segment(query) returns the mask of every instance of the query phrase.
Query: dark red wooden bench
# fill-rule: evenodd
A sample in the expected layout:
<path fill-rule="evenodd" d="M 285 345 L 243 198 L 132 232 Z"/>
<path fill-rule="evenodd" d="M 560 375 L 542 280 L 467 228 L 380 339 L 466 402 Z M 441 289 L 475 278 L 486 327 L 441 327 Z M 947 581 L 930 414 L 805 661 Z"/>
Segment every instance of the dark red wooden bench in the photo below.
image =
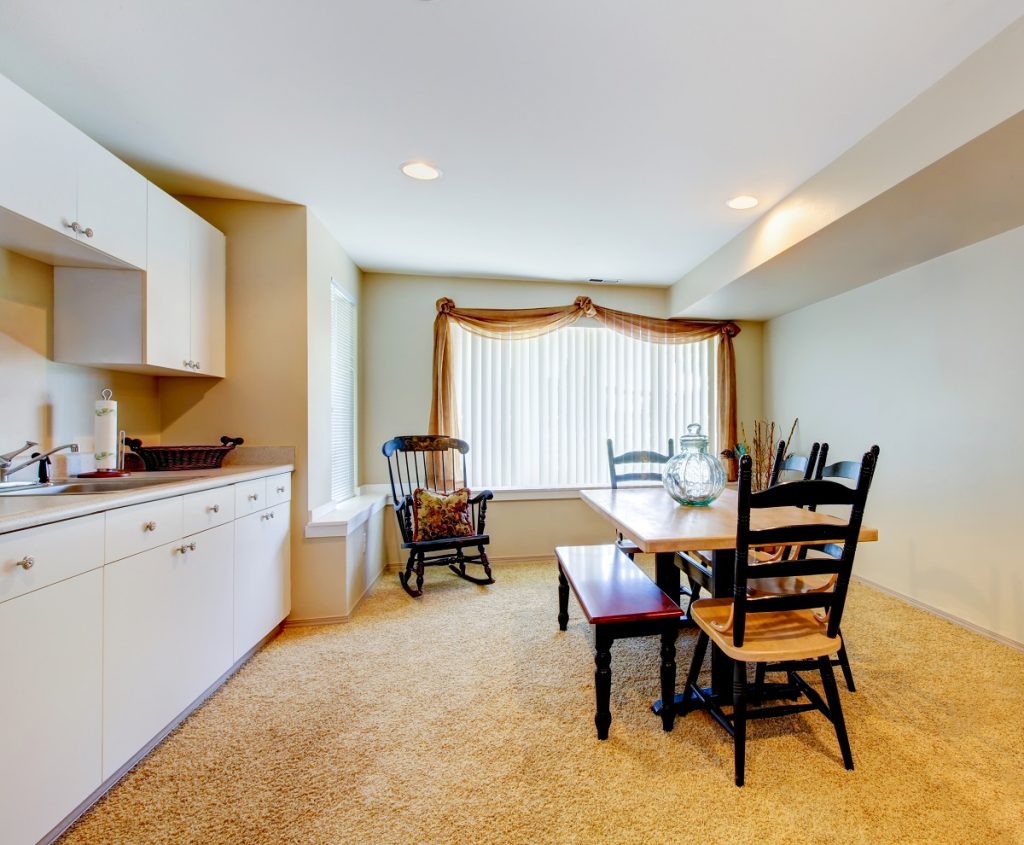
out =
<path fill-rule="evenodd" d="M 661 635 L 661 701 L 672 702 L 675 696 L 675 643 L 682 612 L 678 604 L 666 595 L 636 563 L 614 545 L 559 547 L 555 550 L 559 568 L 559 627 L 563 632 L 567 629 L 569 587 L 573 590 L 585 615 L 595 630 L 595 657 L 596 725 L 599 739 L 607 739 L 610 724 L 611 648 L 613 640 L 630 637 Z M 664 731 L 671 731 L 674 720 L 674 707 L 666 706 L 661 711 Z"/>

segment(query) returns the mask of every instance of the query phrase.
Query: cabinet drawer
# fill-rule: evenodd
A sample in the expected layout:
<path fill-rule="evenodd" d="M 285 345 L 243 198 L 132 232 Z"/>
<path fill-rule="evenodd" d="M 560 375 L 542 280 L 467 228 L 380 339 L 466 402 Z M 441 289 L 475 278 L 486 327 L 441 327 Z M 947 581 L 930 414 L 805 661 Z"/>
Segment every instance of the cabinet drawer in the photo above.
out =
<path fill-rule="evenodd" d="M 235 514 L 236 518 L 252 513 L 267 507 L 266 480 L 262 478 L 234 485 L 235 497 Z"/>
<path fill-rule="evenodd" d="M 181 496 L 108 511 L 106 515 L 106 563 L 118 560 L 181 538 L 183 525 L 183 512 Z"/>
<path fill-rule="evenodd" d="M 0 602 L 82 573 L 102 565 L 104 560 L 104 518 L 102 513 L 0 535 Z"/>
<path fill-rule="evenodd" d="M 291 473 L 284 473 L 279 475 L 269 477 L 266 479 L 267 491 L 267 506 L 270 507 L 290 500 L 291 496 Z"/>
<path fill-rule="evenodd" d="M 183 496 L 183 513 L 184 535 L 190 535 L 232 521 L 234 517 L 235 493 L 231 486 L 226 486 Z"/>

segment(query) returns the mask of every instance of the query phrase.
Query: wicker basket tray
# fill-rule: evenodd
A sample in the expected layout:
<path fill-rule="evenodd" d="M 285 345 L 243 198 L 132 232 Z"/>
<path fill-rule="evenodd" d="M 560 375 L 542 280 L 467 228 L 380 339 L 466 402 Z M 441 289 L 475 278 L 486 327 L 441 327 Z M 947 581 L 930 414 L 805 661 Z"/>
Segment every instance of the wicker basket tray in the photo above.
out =
<path fill-rule="evenodd" d="M 225 436 L 221 438 L 222 446 L 212 446 L 200 445 L 144 447 L 139 439 L 125 438 L 125 445 L 141 459 L 147 471 L 162 471 L 208 469 L 220 468 L 226 454 L 245 441 L 241 438 L 233 438 Z"/>

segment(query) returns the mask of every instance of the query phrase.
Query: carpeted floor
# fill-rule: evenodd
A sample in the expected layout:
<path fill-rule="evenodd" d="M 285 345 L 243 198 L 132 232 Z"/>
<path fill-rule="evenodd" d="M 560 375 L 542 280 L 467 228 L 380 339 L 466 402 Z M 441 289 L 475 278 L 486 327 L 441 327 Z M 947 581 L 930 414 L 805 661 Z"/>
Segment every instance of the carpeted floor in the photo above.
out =
<path fill-rule="evenodd" d="M 857 770 L 844 771 L 831 725 L 817 712 L 751 724 L 745 788 L 732 786 L 732 741 L 705 714 L 690 714 L 667 735 L 647 707 L 657 695 L 658 638 L 618 642 L 613 649 L 612 727 L 609 741 L 597 742 L 593 722 L 593 668 L 590 630 L 574 602 L 568 632 L 558 632 L 555 565 L 526 564 L 497 567 L 498 584 L 480 588 L 438 570 L 429 571 L 424 597 L 411 601 L 390 573 L 347 625 L 288 630 L 260 653 L 67 833 L 60 845 L 341 843 L 852 843 L 1024 843 L 1024 655 L 857 585 L 844 622 L 859 692 L 842 696 Z M 678 641 L 680 673 L 687 664 L 694 636 L 688 631 Z"/>

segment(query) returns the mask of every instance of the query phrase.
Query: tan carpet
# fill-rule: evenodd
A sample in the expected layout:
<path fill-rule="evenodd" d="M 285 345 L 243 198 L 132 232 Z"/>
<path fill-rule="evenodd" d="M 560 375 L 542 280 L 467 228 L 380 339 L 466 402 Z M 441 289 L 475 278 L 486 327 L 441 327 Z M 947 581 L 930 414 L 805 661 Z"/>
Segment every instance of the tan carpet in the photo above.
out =
<path fill-rule="evenodd" d="M 498 584 L 479 588 L 439 570 L 429 571 L 424 598 L 411 601 L 389 574 L 348 625 L 288 630 L 264 650 L 62 838 L 63 845 L 151 843 L 649 843 L 1022 843 L 1024 834 L 1024 655 L 861 586 L 855 587 L 845 624 L 859 692 L 842 694 L 857 770 L 845 772 L 830 724 L 816 712 L 751 725 L 745 789 L 732 786 L 732 741 L 704 714 L 690 714 L 668 735 L 647 708 L 657 693 L 658 639 L 617 642 L 613 650 L 613 720 L 609 741 L 597 742 L 593 725 L 593 669 L 590 630 L 573 602 L 569 631 L 558 633 L 555 567 L 532 564 L 498 567 Z M 680 670 L 687 664 L 694 636 L 688 633 L 679 639 Z"/>

